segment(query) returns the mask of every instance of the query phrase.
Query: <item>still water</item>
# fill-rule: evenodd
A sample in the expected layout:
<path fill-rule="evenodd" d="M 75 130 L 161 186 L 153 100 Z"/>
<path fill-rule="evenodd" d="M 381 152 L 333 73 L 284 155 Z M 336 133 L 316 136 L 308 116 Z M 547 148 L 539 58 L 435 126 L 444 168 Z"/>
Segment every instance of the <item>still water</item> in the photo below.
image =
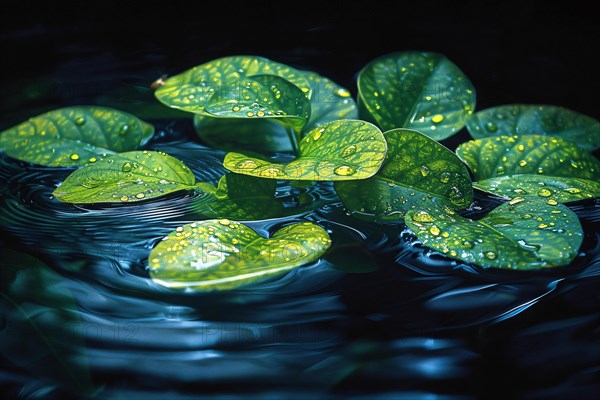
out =
<path fill-rule="evenodd" d="M 276 194 L 294 214 L 284 218 L 249 221 L 250 227 L 267 236 L 291 221 L 313 221 L 328 230 L 334 242 L 331 250 L 318 262 L 298 268 L 286 275 L 258 285 L 222 293 L 188 294 L 171 291 L 151 282 L 146 271 L 147 258 L 154 245 L 177 226 L 204 218 L 201 214 L 202 199 L 198 193 L 179 193 L 158 200 L 126 205 L 75 206 L 58 202 L 50 194 L 73 170 L 32 166 L 1 155 L 0 160 L 0 221 L 2 253 L 2 319 L 0 323 L 1 385 L 8 398 L 76 398 L 90 394 L 99 398 L 180 399 L 243 395 L 249 398 L 361 398 L 419 399 L 494 396 L 523 396 L 531 398 L 587 397 L 600 390 L 600 231 L 600 200 L 569 204 L 581 220 L 586 235 L 578 258 L 568 267 L 536 272 L 485 270 L 447 259 L 435 251 L 425 249 L 403 224 L 389 225 L 362 222 L 347 214 L 328 183 L 311 188 L 304 197 L 318 206 L 312 211 L 297 207 L 300 192 L 281 181 Z M 185 162 L 200 181 L 216 181 L 225 171 L 221 165 L 225 152 L 204 147 L 195 139 L 190 120 L 150 119 L 158 131 L 146 148 L 165 152 Z M 466 215 L 478 217 L 501 202 L 479 194 Z"/>

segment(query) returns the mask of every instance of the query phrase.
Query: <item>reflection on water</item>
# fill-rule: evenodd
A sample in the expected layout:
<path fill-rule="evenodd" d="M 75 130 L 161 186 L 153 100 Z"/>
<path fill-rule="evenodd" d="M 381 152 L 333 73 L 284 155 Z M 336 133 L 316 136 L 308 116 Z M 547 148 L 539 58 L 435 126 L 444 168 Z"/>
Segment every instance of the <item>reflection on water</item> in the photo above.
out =
<path fill-rule="evenodd" d="M 586 235 L 580 255 L 570 267 L 538 272 L 482 270 L 447 258 L 423 247 L 403 224 L 385 226 L 357 220 L 346 214 L 328 183 L 304 190 L 281 183 L 276 193 L 291 216 L 250 222 L 259 233 L 271 234 L 287 221 L 313 221 L 330 230 L 334 247 L 319 261 L 259 285 L 227 292 L 190 295 L 171 291 L 151 282 L 145 269 L 150 249 L 177 226 L 202 218 L 199 193 L 177 193 L 166 198 L 132 205 L 73 206 L 55 201 L 50 193 L 71 171 L 29 165 L 0 156 L 1 201 L 2 257 L 1 383 L 6 394 L 28 398 L 64 398 L 65 393 L 95 394 L 101 397 L 154 397 L 167 390 L 170 398 L 202 398 L 216 392 L 253 397 L 340 398 L 375 392 L 382 398 L 430 398 L 441 395 L 523 394 L 539 398 L 570 393 L 585 395 L 598 389 L 597 377 L 600 354 L 597 337 L 600 320 L 600 235 L 595 228 L 600 220 L 600 202 L 583 202 L 571 206 L 581 219 Z M 179 123 L 164 125 L 148 148 L 163 151 L 184 161 L 201 181 L 215 181 L 226 172 L 220 165 L 224 153 L 178 138 Z M 499 203 L 479 196 L 467 215 L 478 216 Z M 293 207 L 309 202 L 319 206 L 314 210 Z"/>

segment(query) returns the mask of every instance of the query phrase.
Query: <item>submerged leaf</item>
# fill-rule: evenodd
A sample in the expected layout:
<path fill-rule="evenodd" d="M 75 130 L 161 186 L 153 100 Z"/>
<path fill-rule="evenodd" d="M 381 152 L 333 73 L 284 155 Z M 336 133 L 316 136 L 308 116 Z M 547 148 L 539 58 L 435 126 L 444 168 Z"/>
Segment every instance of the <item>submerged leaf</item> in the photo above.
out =
<path fill-rule="evenodd" d="M 360 71 L 358 81 L 359 94 L 358 99 L 362 117 L 373 121 L 384 131 L 396 128 L 405 128 L 417 130 L 434 139 L 439 140 L 449 137 L 464 127 L 466 120 L 475 108 L 475 91 L 470 81 L 452 62 L 440 54 L 421 52 L 400 52 L 386 55 L 375 59 Z"/>
<path fill-rule="evenodd" d="M 164 85 L 158 88 L 155 93 L 158 100 L 168 106 L 190 112 L 202 114 L 208 113 L 205 109 L 214 95 L 220 96 L 224 93 L 230 93 L 226 96 L 241 95 L 243 100 L 254 100 L 248 93 L 244 94 L 245 86 L 242 82 L 248 78 L 252 78 L 258 75 L 273 75 L 284 79 L 299 88 L 308 99 L 310 92 L 310 87 L 302 73 L 288 66 L 258 56 L 232 56 L 214 60 L 185 71 L 166 80 Z M 277 97 L 277 90 L 273 91 L 269 88 L 268 92 L 263 94 L 272 97 Z M 288 95 L 280 91 L 281 96 Z M 246 94 L 249 98 L 245 99 Z"/>
<path fill-rule="evenodd" d="M 267 178 L 285 180 L 309 180 L 313 181 L 326 180 L 330 181 L 364 179 L 369 177 L 376 173 L 384 159 L 387 146 L 381 131 L 375 126 L 367 122 L 356 120 L 340 120 L 333 121 L 313 130 L 305 136 L 299 144 L 299 154 L 297 159 L 286 164 L 274 163 L 257 158 L 250 157 L 240 153 L 227 153 L 223 164 L 226 168 L 236 173 Z"/>
<path fill-rule="evenodd" d="M 79 204 L 92 203 L 123 202 L 132 202 L 145 200 L 162 196 L 176 191 L 193 189 L 195 185 L 195 177 L 189 168 L 179 160 L 162 152 L 148 151 L 135 151 L 113 155 L 75 171 L 52 193 L 60 201 Z"/>
<path fill-rule="evenodd" d="M 562 107 L 547 105 L 534 105 L 515 104 L 495 107 L 480 111 L 471 116 L 467 122 L 467 127 L 472 137 L 476 139 L 501 135 L 505 136 L 533 134 L 559 137 L 573 142 L 585 149 L 591 151 L 600 148 L 600 122 L 593 118 Z"/>
<path fill-rule="evenodd" d="M 27 162 L 48 166 L 76 166 L 94 162 L 108 154 L 135 150 L 148 141 L 154 132 L 153 126 L 142 121 L 130 114 L 110 108 L 94 106 L 74 106 L 51 111 L 32 118 L 25 122 L 0 133 L 0 149 L 12 157 Z"/>
<path fill-rule="evenodd" d="M 457 148 L 456 153 L 468 166 L 475 176 L 476 180 L 482 180 L 498 176 L 524 174 L 532 174 L 585 179 L 595 181 L 600 181 L 600 162 L 592 155 L 573 143 L 564 139 L 539 135 L 523 135 L 521 136 L 499 136 L 474 140 L 462 144 Z"/>
<path fill-rule="evenodd" d="M 473 184 L 475 188 L 509 199 L 520 197 L 534 197 L 543 198 L 548 202 L 556 202 L 563 203 L 567 202 L 600 197 L 600 182 L 583 179 L 551 176 L 527 174 L 519 174 L 521 175 L 504 176 L 489 178 Z"/>
<path fill-rule="evenodd" d="M 315 224 L 308 222 L 291 224 L 280 229 L 270 238 L 264 238 L 245 225 L 226 219 L 221 219 L 188 224 L 178 228 L 162 240 L 151 252 L 148 263 L 150 276 L 155 282 L 170 288 L 198 291 L 231 289 L 257 282 L 282 274 L 302 265 L 315 261 L 330 247 L 331 241 L 327 232 Z"/>
<path fill-rule="evenodd" d="M 207 183 L 199 183 L 198 185 L 206 195 L 195 200 L 191 208 L 193 212 L 206 218 L 225 218 L 243 221 L 259 220 L 280 217 L 290 214 L 279 200 L 275 198 L 276 180 L 258 178 L 250 176 L 230 173 L 221 177 L 217 187 Z"/>
<path fill-rule="evenodd" d="M 356 216 L 363 219 L 381 221 L 402 221 L 406 212 L 411 209 L 429 203 L 443 205 L 452 209 L 466 208 L 472 201 L 473 194 L 470 177 L 464 164 L 447 148 L 419 132 L 405 129 L 396 129 L 384 133 L 388 146 L 387 158 L 380 170 L 370 178 L 358 181 L 336 182 L 335 188 L 346 208 Z"/>
<path fill-rule="evenodd" d="M 485 218 L 475 221 L 463 217 L 449 210 L 423 208 L 409 211 L 406 217 L 406 222 L 409 227 L 426 246 L 442 252 L 446 256 L 483 267 L 509 268 L 525 270 L 568 265 L 576 256 L 583 239 L 583 232 L 577 216 L 563 204 L 549 204 L 544 200 L 528 198 L 516 198 L 491 211 Z"/>

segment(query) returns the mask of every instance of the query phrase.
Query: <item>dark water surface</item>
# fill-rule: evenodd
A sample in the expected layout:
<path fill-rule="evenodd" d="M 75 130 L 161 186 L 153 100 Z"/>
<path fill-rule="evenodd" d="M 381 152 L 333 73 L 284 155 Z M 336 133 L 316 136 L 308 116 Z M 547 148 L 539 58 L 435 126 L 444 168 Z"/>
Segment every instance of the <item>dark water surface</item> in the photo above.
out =
<path fill-rule="evenodd" d="M 72 170 L 34 166 L 0 155 L 0 243 L 2 250 L 0 345 L 0 386 L 5 398 L 76 398 L 87 394 L 103 398 L 195 399 L 245 396 L 249 398 L 332 398 L 419 399 L 479 397 L 590 398 L 600 391 L 600 200 L 568 204 L 581 220 L 586 235 L 579 255 L 569 267 L 537 272 L 485 270 L 448 259 L 423 247 L 405 225 L 383 225 L 359 221 L 347 214 L 329 184 L 322 184 L 307 193 L 317 208 L 284 218 L 250 221 L 248 225 L 267 236 L 289 221 L 313 221 L 331 232 L 334 247 L 320 260 L 265 283 L 224 293 L 198 294 L 175 293 L 151 282 L 146 271 L 147 258 L 154 245 L 177 226 L 204 218 L 200 213 L 202 200 L 197 193 L 178 193 L 162 199 L 130 205 L 75 206 L 58 202 L 50 195 Z M 184 161 L 201 181 L 215 181 L 225 172 L 221 165 L 224 152 L 205 147 L 195 137 L 190 119 L 169 111 L 154 101 L 147 85 L 165 72 L 173 73 L 222 55 L 253 52 L 209 37 L 200 55 L 180 48 L 171 51 L 153 36 L 141 48 L 126 54 L 120 46 L 113 52 L 107 41 L 70 41 L 59 49 L 49 71 L 40 65 L 6 83 L 1 129 L 49 109 L 72 104 L 99 104 L 127 110 L 154 124 L 158 133 L 144 148 L 163 151 Z M 529 86 L 507 74 L 509 67 L 493 67 L 495 58 L 485 51 L 484 38 L 460 45 L 428 46 L 446 53 L 472 78 L 481 100 L 477 108 L 514 101 L 558 103 L 595 116 L 589 103 L 580 107 L 581 79 L 560 56 L 550 57 L 542 50 L 529 56 L 527 79 L 534 80 L 537 65 L 546 65 L 561 77 L 552 88 L 538 87 L 549 72 Z M 346 85 L 355 95 L 354 73 L 376 53 L 391 47 L 400 50 L 429 45 L 428 36 L 412 44 L 377 45 L 362 52 L 345 49 L 334 63 L 335 50 L 303 47 L 284 50 L 281 41 L 263 55 L 302 68 L 312 68 Z M 501 203 L 480 193 L 466 215 L 477 218 Z M 48 42 L 73 34 L 51 24 L 40 26 Z M 292 209 L 297 192 L 281 181 L 277 194 Z M 463 132 L 443 143 L 452 148 L 469 137 Z M 326 24 L 319 24 L 329 45 L 335 41 Z M 22 36 L 7 34 L 14 43 L 28 43 Z M 479 57 L 468 57 L 473 48 L 482 49 Z M 479 72 L 479 67 L 493 70 L 489 76 Z M 40 38 L 28 30 L 25 36 Z"/>

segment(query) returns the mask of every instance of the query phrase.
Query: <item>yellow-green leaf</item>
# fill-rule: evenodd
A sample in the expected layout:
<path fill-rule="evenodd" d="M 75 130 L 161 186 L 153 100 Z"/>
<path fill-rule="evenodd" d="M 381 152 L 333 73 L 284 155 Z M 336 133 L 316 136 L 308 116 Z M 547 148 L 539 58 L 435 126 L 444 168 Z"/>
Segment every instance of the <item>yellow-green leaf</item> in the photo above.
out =
<path fill-rule="evenodd" d="M 475 91 L 470 81 L 456 65 L 440 54 L 424 52 L 400 52 L 382 56 L 372 61 L 360 71 L 358 79 L 358 103 L 361 117 L 374 122 L 384 131 L 396 128 L 405 128 L 417 130 L 434 139 L 439 140 L 449 137 L 464 127 L 466 120 L 472 113 L 475 107 Z"/>
<path fill-rule="evenodd" d="M 355 120 L 336 120 L 328 123 L 308 133 L 299 144 L 299 154 L 297 159 L 288 163 L 275 163 L 238 153 L 227 153 L 223 165 L 228 169 L 236 173 L 274 179 L 287 180 L 306 180 L 315 181 L 324 180 L 331 181 L 365 179 L 375 174 L 380 167 L 385 157 L 387 146 L 381 131 L 374 125 L 363 121 Z"/>
<path fill-rule="evenodd" d="M 55 110 L 42 114 L 5 131 L 0 134 L 0 149 L 12 157 L 27 162 L 48 166 L 77 166 L 95 162 L 108 154 L 129 151 L 137 149 L 148 141 L 154 132 L 153 126 L 142 121 L 130 114 L 110 108 L 94 106 L 75 106 Z"/>
<path fill-rule="evenodd" d="M 170 288 L 197 291 L 226 290 L 258 282 L 287 272 L 295 268 L 319 259 L 330 246 L 331 241 L 327 232 L 319 226 L 309 222 L 297 223 L 283 227 L 270 238 L 264 238 L 244 224 L 226 219 L 190 223 L 178 228 L 163 239 L 151 252 L 148 262 L 150 276 L 157 283 Z"/>
<path fill-rule="evenodd" d="M 439 251 L 448 257 L 484 267 L 506 268 L 523 270 L 569 265 L 577 255 L 583 239 L 583 231 L 576 214 L 561 204 L 549 204 L 544 200 L 532 198 L 516 198 L 491 211 L 485 218 L 475 221 L 463 217 L 449 210 L 425 208 L 412 210 L 407 213 L 406 223 L 424 245 Z"/>
<path fill-rule="evenodd" d="M 112 155 L 75 171 L 52 193 L 60 201 L 79 204 L 92 203 L 137 202 L 158 197 L 181 190 L 189 190 L 195 188 L 195 177 L 189 168 L 179 160 L 164 153 L 151 151 L 136 151 Z"/>

